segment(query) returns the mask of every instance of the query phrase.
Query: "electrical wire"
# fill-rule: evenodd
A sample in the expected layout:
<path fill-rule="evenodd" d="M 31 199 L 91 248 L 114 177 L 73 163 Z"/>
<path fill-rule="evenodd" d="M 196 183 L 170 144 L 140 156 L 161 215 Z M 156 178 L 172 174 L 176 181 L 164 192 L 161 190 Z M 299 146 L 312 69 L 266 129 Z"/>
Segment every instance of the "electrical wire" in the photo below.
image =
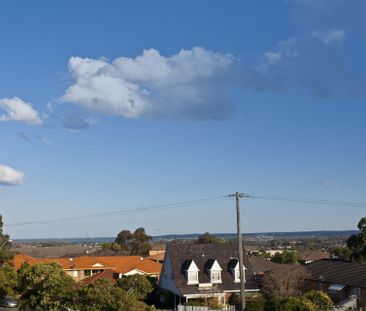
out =
<path fill-rule="evenodd" d="M 56 218 L 52 219 L 35 221 L 23 222 L 8 224 L 4 224 L 4 226 L 9 227 L 23 226 L 30 225 L 47 224 L 61 222 L 67 222 L 82 219 L 87 219 L 105 217 L 109 217 L 122 214 L 141 213 L 162 210 L 170 209 L 187 206 L 201 204 L 207 204 L 225 200 L 227 200 L 227 196 L 216 196 L 218 197 L 213 197 L 201 199 L 185 201 L 178 202 L 151 206 L 140 208 L 134 208 L 123 210 L 109 211 L 107 212 L 76 216 L 70 217 Z"/>
<path fill-rule="evenodd" d="M 247 194 L 247 198 L 260 199 L 276 201 L 283 201 L 299 203 L 307 203 L 323 205 L 337 206 L 350 207 L 366 207 L 366 202 L 356 202 L 329 200 L 318 199 L 308 198 L 295 197 L 279 196 L 264 195 L 256 194 Z"/>

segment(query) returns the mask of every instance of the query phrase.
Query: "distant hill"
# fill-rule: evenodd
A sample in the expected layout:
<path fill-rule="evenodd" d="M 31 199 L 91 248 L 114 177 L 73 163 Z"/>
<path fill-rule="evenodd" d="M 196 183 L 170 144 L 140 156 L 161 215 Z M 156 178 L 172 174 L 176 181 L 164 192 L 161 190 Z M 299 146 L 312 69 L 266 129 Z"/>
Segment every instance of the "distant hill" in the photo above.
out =
<path fill-rule="evenodd" d="M 249 240 L 279 238 L 295 239 L 298 238 L 316 238 L 339 237 L 347 237 L 358 232 L 355 230 L 345 230 L 341 231 L 311 231 L 289 232 L 267 232 L 249 233 L 245 233 L 244 237 Z M 58 244 L 87 244 L 96 243 L 113 242 L 116 237 L 95 237 L 91 238 L 73 238 L 47 239 L 14 239 L 15 243 L 45 243 L 51 241 Z M 183 239 L 195 239 L 203 233 L 191 233 L 189 234 L 173 234 L 153 236 L 153 241 Z M 226 239 L 235 238 L 237 233 L 210 233 L 216 236 Z"/>

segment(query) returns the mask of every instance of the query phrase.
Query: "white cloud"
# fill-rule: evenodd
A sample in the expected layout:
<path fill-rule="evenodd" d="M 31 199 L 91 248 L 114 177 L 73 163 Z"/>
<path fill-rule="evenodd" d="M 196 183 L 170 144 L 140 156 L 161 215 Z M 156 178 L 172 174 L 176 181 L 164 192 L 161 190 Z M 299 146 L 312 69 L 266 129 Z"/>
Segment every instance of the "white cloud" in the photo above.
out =
<path fill-rule="evenodd" d="M 13 186 L 22 184 L 23 181 L 25 177 L 23 173 L 12 168 L 8 166 L 0 165 L 0 185 L 7 186 Z"/>
<path fill-rule="evenodd" d="M 25 102 L 17 97 L 10 99 L 6 98 L 0 99 L 0 121 L 15 121 L 24 122 L 28 124 L 41 124 L 42 121 L 37 111 L 33 108 L 31 104 Z"/>
<path fill-rule="evenodd" d="M 145 117 L 187 119 L 199 120 L 206 119 L 224 119 L 232 113 L 233 107 L 222 85 L 226 75 L 234 61 L 233 56 L 208 51 L 198 46 L 190 50 L 182 50 L 177 54 L 167 57 L 163 56 L 155 49 L 144 50 L 143 54 L 134 58 L 121 57 L 112 61 L 75 57 L 70 58 L 68 67 L 75 80 L 74 84 L 67 89 L 61 100 L 79 105 L 92 111 L 96 111 L 111 115 L 132 118 Z"/>
<path fill-rule="evenodd" d="M 323 184 L 324 187 L 338 187 L 339 185 L 339 183 L 335 181 L 333 181 L 327 180 L 329 181 L 324 181 Z"/>
<path fill-rule="evenodd" d="M 312 35 L 316 38 L 323 42 L 324 44 L 329 45 L 339 44 L 343 42 L 346 35 L 346 33 L 344 30 L 338 29 L 339 30 L 323 31 L 316 31 L 312 32 Z"/>

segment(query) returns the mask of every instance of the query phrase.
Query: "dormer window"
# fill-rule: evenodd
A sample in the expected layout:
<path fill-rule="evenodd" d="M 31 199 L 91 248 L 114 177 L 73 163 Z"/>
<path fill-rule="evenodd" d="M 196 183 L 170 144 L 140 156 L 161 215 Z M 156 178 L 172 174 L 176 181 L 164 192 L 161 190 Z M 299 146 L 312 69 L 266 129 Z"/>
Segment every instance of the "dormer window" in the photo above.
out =
<path fill-rule="evenodd" d="M 235 284 L 240 282 L 240 271 L 239 266 L 240 268 L 239 262 L 238 260 L 234 260 L 232 263 L 231 268 L 230 268 L 232 276 L 233 276 Z M 246 270 L 245 266 L 243 266 L 244 270 L 244 282 L 245 280 L 245 270 Z"/>
<path fill-rule="evenodd" d="M 194 285 L 199 283 L 198 276 L 199 269 L 198 268 L 193 259 L 188 264 L 188 266 L 185 272 L 186 273 L 187 285 Z"/>
<path fill-rule="evenodd" d="M 210 278 L 210 282 L 213 284 L 222 283 L 221 274 L 222 269 L 217 261 L 218 260 L 209 260 L 207 263 L 207 271 Z"/>

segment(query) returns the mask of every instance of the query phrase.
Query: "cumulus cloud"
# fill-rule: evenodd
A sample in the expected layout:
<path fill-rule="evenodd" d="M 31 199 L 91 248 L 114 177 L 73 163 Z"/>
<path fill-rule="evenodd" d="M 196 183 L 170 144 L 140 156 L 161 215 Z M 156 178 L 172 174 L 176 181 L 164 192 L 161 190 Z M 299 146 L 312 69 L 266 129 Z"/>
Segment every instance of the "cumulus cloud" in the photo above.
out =
<path fill-rule="evenodd" d="M 33 108 L 31 104 L 25 102 L 17 97 L 15 97 L 10 99 L 6 98 L 0 99 L 0 121 L 17 121 L 35 125 L 43 123 L 37 111 Z"/>
<path fill-rule="evenodd" d="M 0 165 L 0 185 L 5 186 L 14 186 L 22 184 L 23 181 L 25 177 L 23 173 L 8 166 Z"/>
<path fill-rule="evenodd" d="M 134 58 L 120 57 L 112 61 L 77 57 L 70 57 L 68 67 L 76 82 L 68 88 L 62 98 L 63 101 L 72 103 L 91 110 L 115 116 L 130 118 L 146 117 L 153 118 L 167 118 L 201 120 L 206 119 L 223 119 L 231 115 L 233 107 L 223 83 L 234 61 L 232 56 L 224 54 L 211 52 L 199 47 L 188 50 L 182 50 L 177 54 L 167 57 L 162 55 L 155 49 L 144 50 L 142 54 Z"/>

